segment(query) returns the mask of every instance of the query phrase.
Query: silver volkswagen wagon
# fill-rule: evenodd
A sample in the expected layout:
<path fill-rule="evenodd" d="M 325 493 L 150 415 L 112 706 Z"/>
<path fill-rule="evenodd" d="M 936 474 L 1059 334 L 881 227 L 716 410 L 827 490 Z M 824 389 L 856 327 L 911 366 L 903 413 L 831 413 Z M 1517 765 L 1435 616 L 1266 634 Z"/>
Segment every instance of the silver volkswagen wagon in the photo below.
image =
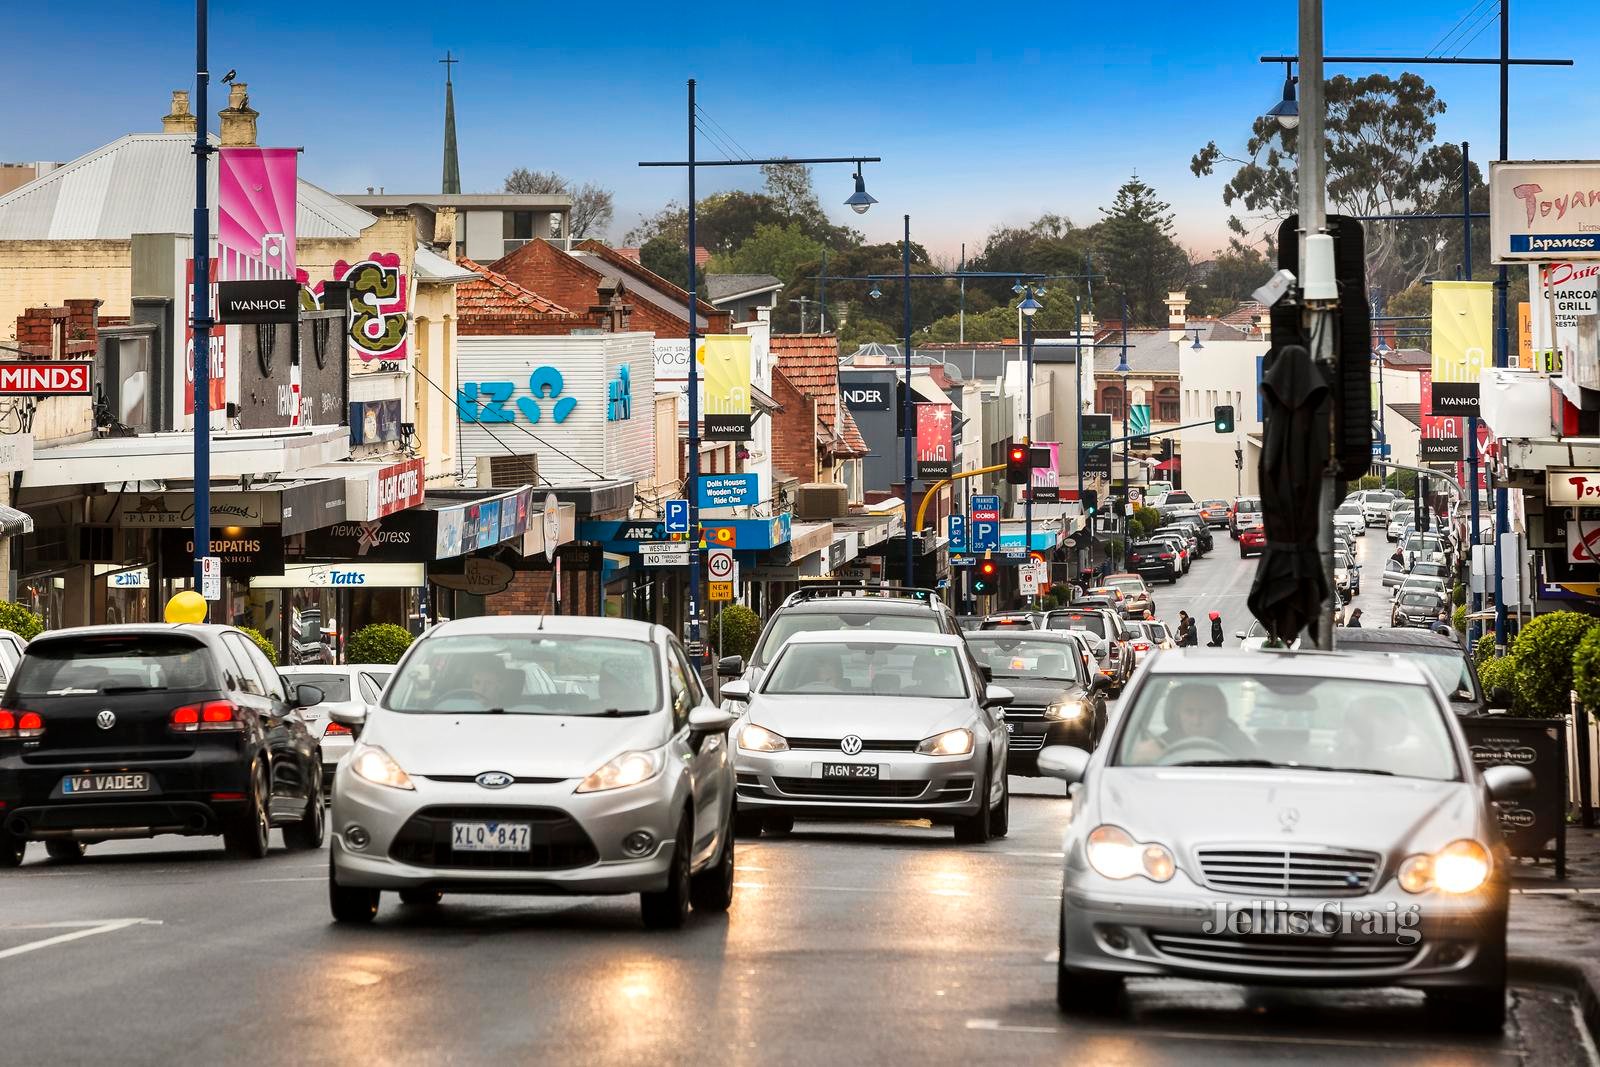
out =
<path fill-rule="evenodd" d="M 1106 739 L 1093 754 L 1059 745 L 1041 751 L 1040 771 L 1075 783 L 1065 850 L 1057 1002 L 1066 1012 L 1114 1006 L 1126 977 L 1169 975 L 1250 984 L 1401 986 L 1422 989 L 1435 1007 L 1462 1027 L 1499 1029 L 1504 1020 L 1509 866 L 1493 803 L 1531 791 L 1533 779 L 1524 767 L 1476 768 L 1455 716 L 1426 669 L 1403 657 L 1313 652 L 1260 653 L 1177 650 L 1152 659 L 1136 679 Z"/>
<path fill-rule="evenodd" d="M 402 903 L 426 906 L 454 893 L 573 894 L 641 894 L 644 922 L 651 927 L 681 926 L 690 910 L 726 911 L 733 894 L 733 772 L 726 734 L 734 718 L 711 702 L 673 635 L 662 627 L 631 621 L 569 617 L 496 616 L 448 622 L 430 630 L 409 648 L 373 711 L 341 707 L 333 713 L 360 734 L 335 777 L 331 814 L 330 907 L 340 922 L 368 922 L 376 915 L 382 891 L 397 890 Z"/>

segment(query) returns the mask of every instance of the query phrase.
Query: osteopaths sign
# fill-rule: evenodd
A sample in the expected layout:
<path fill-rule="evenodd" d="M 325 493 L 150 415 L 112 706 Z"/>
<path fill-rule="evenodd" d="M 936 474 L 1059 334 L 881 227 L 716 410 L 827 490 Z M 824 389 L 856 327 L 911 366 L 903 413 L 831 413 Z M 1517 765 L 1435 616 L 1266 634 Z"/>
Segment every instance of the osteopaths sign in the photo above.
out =
<path fill-rule="evenodd" d="M 1490 215 L 1492 259 L 1498 263 L 1522 261 L 1600 260 L 1600 161 L 1503 161 L 1490 164 Z"/>

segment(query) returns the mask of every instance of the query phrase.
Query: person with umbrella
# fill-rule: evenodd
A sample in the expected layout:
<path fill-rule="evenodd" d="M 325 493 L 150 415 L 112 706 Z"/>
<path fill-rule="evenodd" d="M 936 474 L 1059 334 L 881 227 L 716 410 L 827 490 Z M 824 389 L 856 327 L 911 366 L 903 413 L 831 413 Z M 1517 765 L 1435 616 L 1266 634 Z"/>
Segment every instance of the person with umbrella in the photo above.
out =
<path fill-rule="evenodd" d="M 1211 622 L 1211 639 L 1207 647 L 1220 648 L 1223 644 L 1223 626 L 1218 611 L 1212 610 L 1208 616 Z"/>

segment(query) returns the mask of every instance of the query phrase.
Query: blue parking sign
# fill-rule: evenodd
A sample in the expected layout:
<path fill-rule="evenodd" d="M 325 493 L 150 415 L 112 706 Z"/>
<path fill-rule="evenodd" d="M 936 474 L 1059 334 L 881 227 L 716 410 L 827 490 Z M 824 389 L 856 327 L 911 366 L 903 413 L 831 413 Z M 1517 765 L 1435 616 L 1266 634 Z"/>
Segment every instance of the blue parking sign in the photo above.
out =
<path fill-rule="evenodd" d="M 665 502 L 665 532 L 669 534 L 689 532 L 689 508 L 687 499 L 670 499 Z"/>
<path fill-rule="evenodd" d="M 966 551 L 967 533 L 966 520 L 963 515 L 953 514 L 948 517 L 948 551 L 960 553 Z"/>
<path fill-rule="evenodd" d="M 997 549 L 1000 543 L 1000 525 L 998 520 L 973 519 L 970 526 L 970 551 L 978 552 Z"/>

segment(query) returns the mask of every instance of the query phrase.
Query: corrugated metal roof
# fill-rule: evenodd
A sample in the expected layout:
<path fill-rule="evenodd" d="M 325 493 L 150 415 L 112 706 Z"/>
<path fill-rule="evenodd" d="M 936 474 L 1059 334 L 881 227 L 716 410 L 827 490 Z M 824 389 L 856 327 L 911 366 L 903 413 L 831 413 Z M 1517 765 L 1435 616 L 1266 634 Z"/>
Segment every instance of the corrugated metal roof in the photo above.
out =
<path fill-rule="evenodd" d="M 192 230 L 194 202 L 193 137 L 183 134 L 130 134 L 89 153 L 0 198 L 0 240 L 93 240 L 126 239 L 135 233 L 186 233 Z M 302 179 L 297 184 L 297 238 L 355 238 L 376 221 L 373 216 Z M 213 228 L 216 224 L 217 167 L 214 158 L 209 167 L 208 192 Z"/>
<path fill-rule="evenodd" d="M 475 271 L 455 265 L 447 258 L 422 245 L 417 245 L 413 262 L 415 272 L 419 280 L 435 282 L 460 282 L 476 280 L 479 276 Z"/>

